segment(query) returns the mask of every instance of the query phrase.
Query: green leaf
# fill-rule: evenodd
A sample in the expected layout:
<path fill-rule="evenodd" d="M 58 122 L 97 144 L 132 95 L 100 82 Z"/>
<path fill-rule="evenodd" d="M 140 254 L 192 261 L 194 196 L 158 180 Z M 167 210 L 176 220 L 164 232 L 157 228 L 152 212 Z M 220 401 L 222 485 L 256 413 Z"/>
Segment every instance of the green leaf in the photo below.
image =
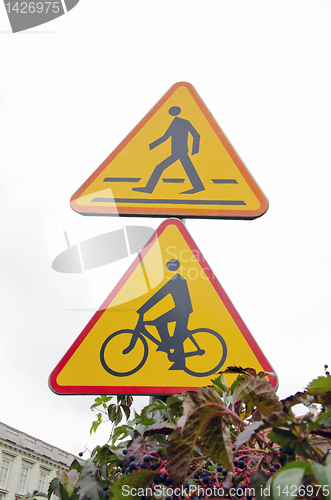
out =
<path fill-rule="evenodd" d="M 308 385 L 307 390 L 309 394 L 315 395 L 319 394 L 323 394 L 327 392 L 331 392 L 331 377 L 327 376 L 321 376 L 316 379 L 315 379 Z"/>
<path fill-rule="evenodd" d="M 71 497 L 75 489 L 79 476 L 77 470 L 73 469 L 66 473 L 65 471 L 61 470 L 58 471 L 57 476 L 60 481 L 60 482 L 64 487 L 67 493 L 69 498 Z"/>
<path fill-rule="evenodd" d="M 220 375 L 220 376 L 213 380 L 212 379 L 212 383 L 218 387 L 224 392 L 227 394 L 229 393 L 228 385 L 227 384 L 225 378 L 223 374 Z"/>
<path fill-rule="evenodd" d="M 324 485 L 324 495 L 326 499 L 331 500 L 331 454 L 329 454 L 326 461 L 326 467 L 316 462 L 312 462 L 311 465 L 313 472 L 318 484 L 322 486 L 322 493 Z"/>
<path fill-rule="evenodd" d="M 194 391 L 188 391 L 184 393 L 183 414 L 185 417 L 189 417 L 196 409 L 201 407 L 204 404 L 214 404 L 219 405 L 221 409 L 224 407 L 222 399 L 214 389 L 210 387 L 202 387 Z"/>
<path fill-rule="evenodd" d="M 77 459 L 74 459 L 69 468 L 69 471 L 73 469 L 74 469 L 79 472 L 81 471 L 82 467 L 82 466 L 78 461 Z"/>
<path fill-rule="evenodd" d="M 90 407 L 91 411 L 92 410 L 97 407 L 102 405 L 105 409 L 106 408 L 106 404 L 105 403 L 109 402 L 112 398 L 112 396 L 108 396 L 102 395 L 96 398 L 95 398 L 94 402 Z"/>
<path fill-rule="evenodd" d="M 114 443 L 119 439 L 123 439 L 123 437 L 133 437 L 134 432 L 132 428 L 132 427 L 129 426 L 125 424 L 124 425 L 116 427 L 113 433 L 112 438 L 112 442 Z"/>
<path fill-rule="evenodd" d="M 330 427 L 331 425 L 331 411 L 329 411 L 327 412 L 323 413 L 316 419 L 315 423 L 316 427 L 324 426 L 326 427 Z"/>
<path fill-rule="evenodd" d="M 61 484 L 59 480 L 58 479 L 54 479 L 50 482 L 48 490 L 48 500 L 50 500 L 51 497 L 53 493 L 59 498 L 62 499 L 61 490 L 60 488 Z"/>
<path fill-rule="evenodd" d="M 200 446 L 203 452 L 215 462 L 232 471 L 234 471 L 233 466 L 233 452 L 230 431 L 226 422 L 226 418 L 219 414 L 217 414 L 211 418 L 202 430 L 201 437 Z"/>
<path fill-rule="evenodd" d="M 304 470 L 304 474 L 307 475 L 313 474 L 313 472 L 311 466 L 311 462 L 305 461 L 296 460 L 296 461 L 291 462 L 282 467 L 282 471 L 291 469 L 296 468 L 300 468 Z"/>
<path fill-rule="evenodd" d="M 236 439 L 236 445 L 235 449 L 236 451 L 252 437 L 257 431 L 263 427 L 264 427 L 264 422 L 262 421 L 256 421 L 251 424 L 247 426 L 246 427 L 241 433 L 239 433 Z"/>
<path fill-rule="evenodd" d="M 123 476 L 121 479 L 113 483 L 113 484 L 110 488 L 110 497 L 114 500 L 132 499 L 131 492 L 132 488 L 140 489 L 144 489 L 150 485 L 159 474 L 159 471 L 141 470 L 143 471 L 134 472 L 128 475 Z"/>
<path fill-rule="evenodd" d="M 80 475 L 77 485 L 79 489 L 80 500 L 103 500 L 103 486 L 101 481 L 99 477 L 99 472 L 92 458 L 90 458 L 85 462 Z"/>
<path fill-rule="evenodd" d="M 178 427 L 170 437 L 167 449 L 167 466 L 176 486 L 184 483 L 188 467 L 198 437 L 202 437 L 199 445 L 205 454 L 214 461 L 233 471 L 233 455 L 229 429 L 226 424 L 228 420 L 219 412 L 224 409 L 222 400 L 216 391 L 210 387 L 204 387 L 194 391 L 189 391 L 185 393 L 185 397 L 183 405 L 185 422 L 182 428 Z"/>
<path fill-rule="evenodd" d="M 274 390 L 266 379 L 256 378 L 249 378 L 249 379 L 240 381 L 233 391 L 233 402 L 239 401 L 250 402 L 254 403 L 254 404 L 263 415 L 268 416 L 274 413 L 282 410 L 282 406 Z"/>
<path fill-rule="evenodd" d="M 122 414 L 121 407 L 114 404 L 112 404 L 108 406 L 108 411 L 107 409 L 109 419 L 111 422 L 115 422 L 117 426 L 119 424 L 122 418 Z"/>
<path fill-rule="evenodd" d="M 292 469 L 283 470 L 276 475 L 273 479 L 272 486 L 272 490 L 273 496 L 275 500 L 288 500 L 291 496 L 291 492 L 296 491 L 295 496 L 297 495 L 298 489 L 302 482 L 305 471 L 302 467 L 290 468 Z"/>
<path fill-rule="evenodd" d="M 97 415 L 97 420 L 92 422 L 92 425 L 90 430 L 90 434 L 92 434 L 92 432 L 96 432 L 97 429 L 102 422 L 102 415 L 103 414 L 99 413 Z"/>
<path fill-rule="evenodd" d="M 281 446 L 284 451 L 287 447 L 291 447 L 293 450 L 293 454 L 289 456 L 288 460 L 295 460 L 295 454 L 299 455 L 300 457 L 307 458 L 311 460 L 315 460 L 315 457 L 312 453 L 311 449 L 311 445 L 307 438 L 299 438 L 292 433 L 290 429 L 275 428 L 268 434 L 268 438 L 273 442 Z M 319 452 L 316 448 L 314 452 Z"/>
<path fill-rule="evenodd" d="M 271 500 L 271 495 L 270 476 L 265 473 L 261 471 L 255 471 L 251 473 L 250 485 L 252 489 L 254 489 L 256 498 L 260 500 Z M 269 480 L 269 485 L 268 483 Z"/>
<path fill-rule="evenodd" d="M 313 400 L 312 396 L 308 395 L 307 391 L 303 391 L 305 392 L 297 392 L 297 393 L 286 398 L 281 400 L 281 403 L 288 409 L 289 409 L 296 405 L 300 404 L 304 404 L 305 406 L 309 406 Z"/>
<path fill-rule="evenodd" d="M 121 461 L 117 455 L 112 451 L 108 445 L 105 445 L 99 449 L 98 452 L 95 457 L 99 464 L 101 466 L 105 464 L 113 463 L 117 465 L 121 462 Z"/>
<path fill-rule="evenodd" d="M 317 400 L 322 404 L 326 404 L 326 405 L 331 403 L 331 376 L 321 376 L 315 379 L 309 384 L 307 388 L 308 394 L 312 395 L 317 396 Z"/>
<path fill-rule="evenodd" d="M 121 423 L 122 417 L 122 412 L 121 407 L 118 407 L 118 411 L 116 417 L 116 425 L 119 425 L 120 421 Z"/>
<path fill-rule="evenodd" d="M 121 407 L 125 415 L 127 420 L 129 419 L 130 415 L 130 410 L 129 406 L 122 404 Z"/>
<path fill-rule="evenodd" d="M 144 435 L 160 434 L 164 434 L 167 435 L 173 432 L 177 425 L 169 422 L 158 422 L 153 424 L 145 430 Z"/>
<path fill-rule="evenodd" d="M 182 403 L 183 401 L 184 400 L 176 396 L 168 396 L 166 400 L 166 404 L 169 408 L 172 404 Z"/>

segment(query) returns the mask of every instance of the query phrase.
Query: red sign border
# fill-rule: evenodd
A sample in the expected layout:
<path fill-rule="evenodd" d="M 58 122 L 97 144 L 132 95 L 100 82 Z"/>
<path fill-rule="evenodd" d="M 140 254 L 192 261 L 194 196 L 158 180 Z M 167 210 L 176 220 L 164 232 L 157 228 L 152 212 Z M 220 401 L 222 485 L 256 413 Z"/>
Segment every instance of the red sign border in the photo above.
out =
<path fill-rule="evenodd" d="M 167 92 L 105 160 L 72 196 L 70 202 L 71 208 L 75 211 L 83 215 L 103 215 L 138 216 L 146 216 L 198 218 L 253 219 L 262 216 L 268 209 L 269 204 L 267 199 L 228 140 L 224 133 L 215 120 L 197 92 L 191 83 L 184 82 L 178 82 L 171 87 Z M 114 207 L 87 206 L 83 207 L 77 204 L 77 200 L 109 164 L 123 149 L 145 125 L 177 89 L 182 86 L 186 87 L 221 142 L 251 189 L 261 204 L 259 209 L 255 210 L 250 210 L 238 209 L 234 210 L 214 209 L 207 215 L 204 211 L 198 208 L 181 209 L 181 207 L 169 208 L 146 207 L 128 206 L 124 207 L 120 206 Z"/>
<path fill-rule="evenodd" d="M 198 387 L 178 387 L 132 386 L 60 386 L 57 382 L 57 377 L 94 326 L 108 307 L 144 257 L 156 242 L 162 233 L 168 225 L 172 224 L 176 225 L 189 247 L 192 251 L 230 314 L 265 372 L 275 372 L 246 326 L 224 290 L 196 245 L 194 241 L 182 222 L 178 219 L 171 218 L 163 221 L 149 241 L 131 265 L 118 283 L 100 307 L 50 375 L 49 382 L 50 389 L 57 394 L 80 395 L 117 394 L 146 395 L 169 395 L 182 392 L 186 390 L 196 390 Z M 277 376 L 273 377 L 268 376 L 271 386 L 276 389 L 278 385 L 278 381 Z"/>

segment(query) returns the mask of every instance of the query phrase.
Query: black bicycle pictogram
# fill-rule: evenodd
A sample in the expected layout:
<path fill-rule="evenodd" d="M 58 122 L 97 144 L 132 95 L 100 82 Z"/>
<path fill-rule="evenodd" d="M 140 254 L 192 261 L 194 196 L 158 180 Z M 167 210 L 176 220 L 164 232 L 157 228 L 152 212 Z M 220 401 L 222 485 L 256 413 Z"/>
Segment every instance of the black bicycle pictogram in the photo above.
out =
<path fill-rule="evenodd" d="M 140 317 L 135 329 L 122 329 L 111 334 L 104 342 L 101 348 L 100 357 L 103 368 L 109 373 L 115 376 L 122 377 L 132 375 L 141 369 L 147 360 L 149 348 L 145 336 L 159 346 L 163 343 L 156 338 L 146 329 L 146 325 L 153 325 L 157 327 L 157 320 L 151 321 L 143 321 Z M 182 369 L 191 376 L 202 377 L 211 375 L 221 368 L 225 361 L 227 354 L 227 347 L 225 342 L 221 335 L 212 329 L 204 328 L 199 328 L 192 330 L 187 329 L 186 334 L 187 338 L 193 343 L 195 350 L 184 352 L 184 363 Z M 222 347 L 222 356 L 216 365 L 205 371 L 201 372 L 192 370 L 187 367 L 185 363 L 186 358 L 196 356 L 208 356 L 208 351 L 200 348 L 196 338 L 200 333 L 215 337 L 220 343 Z M 116 370 L 111 367 L 113 356 L 109 356 L 106 362 L 105 351 L 107 347 L 112 349 L 112 344 L 118 336 L 126 333 L 131 339 L 128 347 L 122 351 L 123 360 L 122 358 L 123 371 Z M 126 356 L 137 347 L 139 343 L 142 354 L 139 359 L 135 360 L 132 367 L 127 367 Z M 167 352 L 169 361 L 175 361 L 175 356 L 174 349 L 170 347 Z M 116 366 L 119 366 L 118 352 L 117 350 L 116 362 Z"/>
<path fill-rule="evenodd" d="M 137 311 L 139 317 L 135 329 L 123 329 L 116 331 L 107 337 L 101 348 L 100 355 L 101 364 L 108 373 L 120 377 L 132 375 L 141 369 L 147 360 L 149 347 L 146 338 L 157 345 L 157 351 L 162 351 L 166 353 L 169 361 L 174 362 L 168 370 L 182 370 L 191 375 L 199 377 L 211 375 L 221 368 L 225 361 L 227 354 L 227 346 L 222 336 L 217 332 L 208 328 L 198 328 L 191 331 L 188 327 L 189 317 L 193 310 L 190 296 L 186 280 L 181 274 L 177 273 L 169 280 L 146 301 Z M 144 320 L 144 314 L 149 311 L 168 295 L 172 296 L 174 304 L 173 308 L 152 321 Z M 192 369 L 186 365 L 186 359 L 196 356 L 201 357 L 202 370 Z M 167 271 L 177 271 L 180 266 L 179 260 L 171 259 L 166 263 Z M 169 323 L 175 323 L 175 328 L 172 337 L 169 332 Z M 146 326 L 152 326 L 156 331 L 159 339 L 148 330 Z M 199 347 L 202 341 L 206 349 Z M 109 353 L 106 357 L 106 348 Z M 133 356 L 128 355 L 133 352 Z"/>

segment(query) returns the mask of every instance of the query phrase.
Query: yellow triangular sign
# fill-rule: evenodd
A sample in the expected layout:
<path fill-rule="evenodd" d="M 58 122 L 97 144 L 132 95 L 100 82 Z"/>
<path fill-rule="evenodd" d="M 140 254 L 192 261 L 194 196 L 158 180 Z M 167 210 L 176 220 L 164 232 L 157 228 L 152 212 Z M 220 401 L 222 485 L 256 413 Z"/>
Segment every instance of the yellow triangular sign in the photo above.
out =
<path fill-rule="evenodd" d="M 250 174 L 191 84 L 182 82 L 175 84 L 171 88 L 71 198 L 71 208 L 82 214 L 165 216 L 237 218 L 252 219 L 263 215 L 268 208 L 268 201 Z"/>
<path fill-rule="evenodd" d="M 172 394 L 210 384 L 210 380 L 216 376 L 217 372 L 229 366 L 251 367 L 258 371 L 275 372 L 270 365 L 201 254 L 182 222 L 176 219 L 168 219 L 162 223 L 118 284 L 93 317 L 50 376 L 50 388 L 58 394 Z M 270 377 L 273 387 L 277 386 L 277 379 Z M 227 376 L 227 383 L 231 382 L 233 376 Z"/>

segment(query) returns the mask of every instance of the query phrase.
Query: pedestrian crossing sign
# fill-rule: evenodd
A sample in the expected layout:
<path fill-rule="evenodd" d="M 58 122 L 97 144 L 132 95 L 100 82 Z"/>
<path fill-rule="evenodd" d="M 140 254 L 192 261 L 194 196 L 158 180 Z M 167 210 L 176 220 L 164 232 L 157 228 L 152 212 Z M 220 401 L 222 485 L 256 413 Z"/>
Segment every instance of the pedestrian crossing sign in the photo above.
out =
<path fill-rule="evenodd" d="M 71 208 L 84 215 L 161 216 L 170 216 L 206 218 L 210 217 L 225 218 L 253 219 L 264 214 L 268 208 L 268 201 L 218 125 L 192 85 L 181 81 L 173 86 L 78 190 L 71 198 Z"/>
<path fill-rule="evenodd" d="M 182 222 L 177 219 L 166 219 L 159 227 L 120 281 L 51 374 L 49 383 L 52 390 L 59 394 L 172 394 L 208 385 L 218 372 L 229 366 L 253 367 L 257 372 L 269 372 L 269 381 L 274 388 L 277 384 L 277 378 L 272 376 L 274 371 L 205 260 Z M 232 385 L 235 375 L 226 375 L 228 385 Z"/>

